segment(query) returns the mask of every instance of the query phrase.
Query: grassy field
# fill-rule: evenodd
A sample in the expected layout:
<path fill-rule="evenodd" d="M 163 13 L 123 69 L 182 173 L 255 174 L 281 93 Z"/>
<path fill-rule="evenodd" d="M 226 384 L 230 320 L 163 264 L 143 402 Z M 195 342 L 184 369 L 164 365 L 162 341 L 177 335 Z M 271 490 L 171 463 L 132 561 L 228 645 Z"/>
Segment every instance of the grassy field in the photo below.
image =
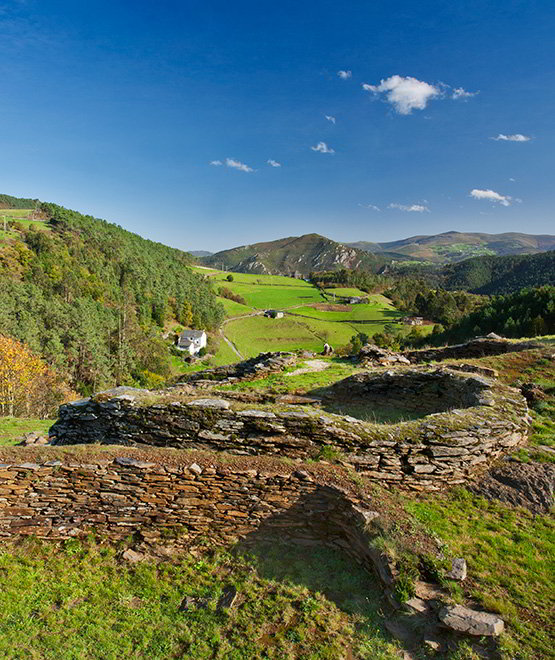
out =
<path fill-rule="evenodd" d="M 322 351 L 324 343 L 329 343 L 336 348 L 348 344 L 353 335 L 361 332 L 371 335 L 382 331 L 387 323 L 395 322 L 401 315 L 383 295 L 370 295 L 368 304 L 356 305 L 343 305 L 341 309 L 333 309 L 333 301 L 308 282 L 288 277 L 239 273 L 231 273 L 233 282 L 226 281 L 230 273 L 213 269 L 194 267 L 195 270 L 213 279 L 215 287 L 224 286 L 245 299 L 246 305 L 221 298 L 229 322 L 224 325 L 225 335 L 233 342 L 243 357 L 251 357 L 267 351 L 303 349 L 318 352 Z M 237 356 L 223 342 L 212 365 L 238 361 Z M 268 319 L 261 316 L 233 319 L 269 308 L 287 311 L 284 319 Z M 367 295 L 357 289 L 349 288 L 329 289 L 338 295 Z"/>
<path fill-rule="evenodd" d="M 37 431 L 46 436 L 49 429 L 56 420 L 50 420 L 27 418 L 0 417 L 0 446 L 13 445 L 20 441 L 23 434 L 30 432 Z"/>
<path fill-rule="evenodd" d="M 234 293 L 243 297 L 248 305 L 257 308 L 261 310 L 269 308 L 284 309 L 313 302 L 322 302 L 323 300 L 319 291 L 314 287 L 306 286 L 261 284 L 240 282 L 225 282 L 224 285 Z M 290 279 L 295 283 L 297 280 Z"/>
<path fill-rule="evenodd" d="M 297 320 L 292 318 L 272 319 L 260 316 L 241 319 L 226 324 L 225 329 L 226 336 L 233 342 L 241 354 L 245 357 L 257 356 L 260 352 L 283 350 L 294 350 L 298 348 L 303 348 L 314 351 L 322 351 L 323 341 L 319 339 L 306 323 L 301 319 Z"/>
<path fill-rule="evenodd" d="M 245 315 L 253 313 L 253 309 L 249 307 L 228 299 L 226 298 L 218 297 L 218 301 L 222 303 L 224 307 L 225 313 L 227 319 Z"/>
<path fill-rule="evenodd" d="M 336 551 L 324 549 L 292 550 L 282 547 L 256 551 L 248 559 L 222 552 L 208 553 L 201 558 L 184 554 L 177 563 L 142 563 L 131 567 L 121 562 L 115 549 L 89 541 L 70 540 L 59 546 L 29 539 L 12 548 L 4 547 L 0 553 L 0 656 L 7 659 L 36 658 L 58 660 L 134 658 L 162 659 L 179 658 L 241 660 L 264 658 L 283 659 L 338 660 L 348 658 L 391 660 L 398 657 L 398 646 L 387 639 L 380 612 L 381 596 L 374 579 Z M 234 585 L 238 593 L 237 604 L 228 610 L 216 607 L 225 586 Z M 186 597 L 198 600 L 185 609 L 182 604 Z"/>
<path fill-rule="evenodd" d="M 302 279 L 298 279 L 285 276 L 273 275 L 265 275 L 231 272 L 195 266 L 193 266 L 193 270 L 205 275 L 217 282 L 231 284 L 235 283 L 252 284 L 276 286 L 293 286 L 297 288 L 301 287 L 312 288 L 312 284 Z M 233 278 L 233 282 L 227 282 L 227 278 L 230 274 Z"/>
<path fill-rule="evenodd" d="M 328 294 L 332 299 L 334 295 L 342 297 L 361 297 L 369 295 L 358 288 L 338 287 L 334 288 L 325 289 L 326 294 Z"/>
<path fill-rule="evenodd" d="M 7 216 L 11 218 L 27 218 L 32 212 L 33 214 L 34 209 L 0 209 L 0 218 L 3 216 Z"/>
<path fill-rule="evenodd" d="M 452 556 L 466 557 L 470 577 L 461 585 L 451 584 L 453 595 L 460 600 L 463 595 L 478 602 L 480 607 L 500 614 L 509 626 L 508 633 L 501 637 L 500 645 L 503 658 L 517 658 L 521 660 L 539 660 L 553 657 L 553 615 L 555 608 L 555 522 L 552 516 L 535 516 L 526 510 L 511 507 L 475 496 L 463 489 L 457 489 L 448 494 L 420 497 L 416 500 L 407 501 L 406 507 L 411 514 L 445 542 Z"/>
<path fill-rule="evenodd" d="M 1 227 L 0 238 L 12 238 L 17 237 L 17 233 L 12 231 L 4 232 L 3 229 L 3 217 L 5 216 L 8 222 L 12 221 L 16 221 L 21 225 L 27 229 L 31 228 L 50 231 L 50 226 L 41 220 L 32 220 L 27 217 L 35 211 L 32 209 L 0 209 L 0 229 Z"/>

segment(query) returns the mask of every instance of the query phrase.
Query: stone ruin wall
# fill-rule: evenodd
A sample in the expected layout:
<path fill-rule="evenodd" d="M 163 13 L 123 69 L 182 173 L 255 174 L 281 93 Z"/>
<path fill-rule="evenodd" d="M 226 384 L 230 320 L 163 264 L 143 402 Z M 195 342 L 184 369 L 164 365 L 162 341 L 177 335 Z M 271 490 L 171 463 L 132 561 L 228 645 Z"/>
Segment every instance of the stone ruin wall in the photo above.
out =
<path fill-rule="evenodd" d="M 197 398 L 190 396 L 177 400 L 176 390 L 165 391 L 155 403 L 141 403 L 141 397 L 129 394 L 113 397 L 106 395 L 62 406 L 58 421 L 51 430 L 55 444 L 62 445 L 89 443 L 168 447 L 215 451 L 243 455 L 275 455 L 296 460 L 316 459 L 324 446 L 332 447 L 339 452 L 341 462 L 351 466 L 367 478 L 420 490 L 434 490 L 465 481 L 474 472 L 486 466 L 504 452 L 524 441 L 527 431 L 527 408 L 525 399 L 516 390 L 476 376 L 441 370 L 430 372 L 413 370 L 409 379 L 406 372 L 386 372 L 379 375 L 359 374 L 329 389 L 360 397 L 387 393 L 388 389 L 414 407 L 424 399 L 434 399 L 436 406 L 456 409 L 393 425 L 371 424 L 354 418 L 324 413 L 319 410 L 300 411 L 281 406 L 261 406 L 253 408 L 220 398 Z"/>
<path fill-rule="evenodd" d="M 305 545 L 323 543 L 341 549 L 369 569 L 375 570 L 386 585 L 393 583 L 393 570 L 379 552 L 371 548 L 365 526 L 377 514 L 369 510 L 367 496 L 334 483 L 322 484 L 322 479 L 292 465 L 270 465 L 249 469 L 247 460 L 238 460 L 243 466 L 229 465 L 213 456 L 207 465 L 205 460 L 177 467 L 160 457 L 160 462 L 147 462 L 130 457 L 133 450 L 123 457 L 92 458 L 90 463 L 69 459 L 60 452 L 62 459 L 39 463 L 23 461 L 33 453 L 21 447 L 10 450 L 13 463 L 0 464 L 0 537 L 7 538 L 29 534 L 48 539 L 67 539 L 88 532 L 94 532 L 112 541 L 117 541 L 138 533 L 140 540 L 151 546 L 170 546 L 185 549 L 208 540 L 211 545 L 228 546 L 238 540 L 247 545 L 254 542 L 275 541 Z"/>

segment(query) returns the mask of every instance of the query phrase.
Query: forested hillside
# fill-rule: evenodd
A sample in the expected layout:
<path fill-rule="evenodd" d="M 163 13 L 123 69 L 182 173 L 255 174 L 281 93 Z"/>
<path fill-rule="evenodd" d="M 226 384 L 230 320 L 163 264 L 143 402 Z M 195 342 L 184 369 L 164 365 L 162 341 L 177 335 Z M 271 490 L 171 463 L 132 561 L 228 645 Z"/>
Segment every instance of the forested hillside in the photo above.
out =
<path fill-rule="evenodd" d="M 487 256 L 470 259 L 457 264 L 452 264 L 444 267 L 442 271 L 445 287 L 451 289 L 463 289 L 482 294 L 502 294 L 514 292 L 525 287 L 535 287 L 555 284 L 555 250 L 532 255 L 517 255 L 498 257 Z"/>
<path fill-rule="evenodd" d="M 495 332 L 507 337 L 531 337 L 555 333 L 555 286 L 544 286 L 537 288 L 525 289 L 509 295 L 492 297 L 487 303 L 473 312 L 463 317 L 438 339 L 450 342 L 464 340 L 474 336 Z"/>
<path fill-rule="evenodd" d="M 150 384 L 154 373 L 165 377 L 169 372 L 169 352 L 160 332 L 166 321 L 174 319 L 185 325 L 209 329 L 218 327 L 224 316 L 223 307 L 217 300 L 210 283 L 189 268 L 191 257 L 187 253 L 144 239 L 113 224 L 52 204 L 42 203 L 39 210 L 47 220 L 42 227 L 28 227 L 15 220 L 0 239 L 0 333 L 25 342 L 31 349 L 67 375 L 72 386 L 84 392 L 119 383 Z M 10 208 L 23 208 L 29 201 L 11 199 Z"/>
<path fill-rule="evenodd" d="M 37 201 L 32 199 L 26 198 L 19 198 L 4 194 L 0 194 L 0 209 L 34 209 Z"/>

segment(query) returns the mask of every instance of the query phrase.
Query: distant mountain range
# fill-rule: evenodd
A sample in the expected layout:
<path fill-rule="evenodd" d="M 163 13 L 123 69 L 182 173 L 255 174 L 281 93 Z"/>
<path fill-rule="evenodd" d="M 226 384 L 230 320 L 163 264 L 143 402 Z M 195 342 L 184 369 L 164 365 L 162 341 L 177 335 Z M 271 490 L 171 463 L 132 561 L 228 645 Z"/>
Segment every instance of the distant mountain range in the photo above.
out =
<path fill-rule="evenodd" d="M 426 261 L 438 264 L 453 263 L 473 257 L 490 255 L 496 256 L 523 254 L 533 254 L 555 249 L 555 235 L 532 235 L 514 232 L 497 234 L 477 233 L 467 233 L 450 231 L 441 234 L 416 236 L 396 241 L 381 243 L 376 243 L 361 241 L 346 244 L 352 247 L 375 254 L 388 253 L 396 253 L 406 260 Z"/>
<path fill-rule="evenodd" d="M 195 251 L 189 251 L 189 254 L 196 257 L 204 257 L 212 255 L 213 253 L 209 251 L 203 250 L 197 250 Z"/>
<path fill-rule="evenodd" d="M 531 235 L 520 233 L 487 234 L 450 231 L 442 234 L 412 237 L 397 241 L 382 243 L 358 242 L 345 244 L 337 242 L 315 233 L 237 247 L 212 254 L 201 251 L 190 253 L 200 258 L 201 263 L 238 272 L 306 276 L 311 272 L 344 268 L 354 268 L 377 272 L 386 264 L 411 261 L 441 265 L 461 262 L 473 257 L 536 254 L 555 249 L 555 235 Z"/>
<path fill-rule="evenodd" d="M 384 265 L 391 261 L 391 256 L 384 253 L 375 254 L 339 243 L 317 234 L 309 234 L 298 237 L 289 237 L 274 241 L 242 246 L 216 253 L 199 259 L 204 266 L 214 266 L 238 272 L 262 274 L 277 274 L 303 277 L 314 271 L 335 270 L 342 268 L 361 269 L 376 272 Z"/>

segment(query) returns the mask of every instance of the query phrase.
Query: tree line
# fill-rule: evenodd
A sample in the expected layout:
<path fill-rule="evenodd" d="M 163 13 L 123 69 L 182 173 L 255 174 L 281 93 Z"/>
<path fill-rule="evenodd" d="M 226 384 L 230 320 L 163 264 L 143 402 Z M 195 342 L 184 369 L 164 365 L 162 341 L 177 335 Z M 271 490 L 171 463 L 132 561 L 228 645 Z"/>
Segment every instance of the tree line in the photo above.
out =
<path fill-rule="evenodd" d="M 50 231 L 20 228 L 17 239 L 5 240 L 0 247 L 0 333 L 23 342 L 33 351 L 66 375 L 71 386 L 84 394 L 113 384 L 133 384 L 146 385 L 157 376 L 167 376 L 170 372 L 170 357 L 167 345 L 161 338 L 161 330 L 167 321 L 175 320 L 183 325 L 210 330 L 219 327 L 224 317 L 224 310 L 208 280 L 191 270 L 192 258 L 186 253 L 140 237 L 116 225 L 51 204 L 42 203 L 39 208 L 48 218 Z"/>

